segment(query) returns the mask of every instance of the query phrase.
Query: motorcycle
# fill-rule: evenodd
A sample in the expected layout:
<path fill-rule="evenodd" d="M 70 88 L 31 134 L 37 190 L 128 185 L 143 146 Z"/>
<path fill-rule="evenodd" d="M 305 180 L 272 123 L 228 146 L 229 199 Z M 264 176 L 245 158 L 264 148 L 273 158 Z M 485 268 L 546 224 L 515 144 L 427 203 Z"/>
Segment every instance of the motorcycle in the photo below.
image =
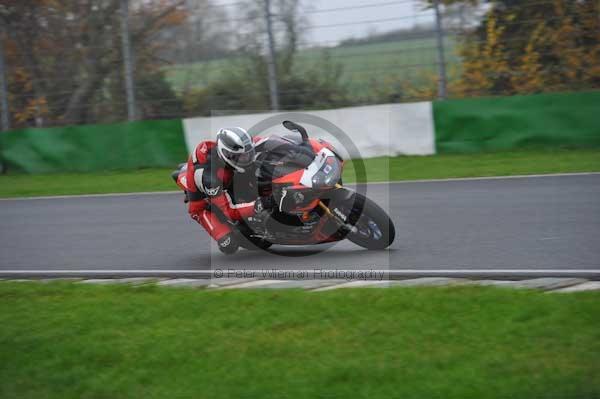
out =
<path fill-rule="evenodd" d="M 263 197 L 272 197 L 274 205 L 267 220 L 252 218 L 234 224 L 233 232 L 241 246 L 247 249 L 258 249 L 267 250 L 272 244 L 283 245 L 308 245 L 337 242 L 346 239 L 368 250 L 381 250 L 391 245 L 395 237 L 395 228 L 392 221 L 385 211 L 369 198 L 344 186 L 342 182 L 342 173 L 345 162 L 330 143 L 321 139 L 310 139 L 305 128 L 291 121 L 284 121 L 282 125 L 296 135 L 270 136 L 256 143 L 256 175 L 258 194 Z"/>

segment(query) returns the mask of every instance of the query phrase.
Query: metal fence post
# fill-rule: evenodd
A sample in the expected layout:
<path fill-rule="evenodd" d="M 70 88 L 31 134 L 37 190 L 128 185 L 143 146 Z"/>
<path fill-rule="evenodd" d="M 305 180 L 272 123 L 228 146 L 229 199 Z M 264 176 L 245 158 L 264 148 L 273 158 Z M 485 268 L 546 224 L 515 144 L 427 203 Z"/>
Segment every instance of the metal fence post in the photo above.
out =
<path fill-rule="evenodd" d="M 0 86 L 1 126 L 1 131 L 6 131 L 10 129 L 10 112 L 8 104 L 8 95 L 4 56 L 4 28 L 0 25 Z M 7 168 L 1 155 L 0 157 L 0 173 L 4 174 L 7 172 Z"/>
<path fill-rule="evenodd" d="M 265 16 L 267 29 L 269 53 L 268 60 L 268 76 L 270 96 L 271 106 L 272 110 L 277 111 L 279 110 L 279 99 L 277 77 L 277 75 L 275 45 L 273 33 L 270 6 L 270 0 L 264 0 Z"/>
<path fill-rule="evenodd" d="M 10 129 L 10 112 L 8 104 L 8 97 L 6 77 L 4 54 L 4 43 L 3 39 L 4 33 L 3 27 L 0 31 L 0 92 L 1 114 L 1 126 L 3 131 L 6 131 Z"/>
<path fill-rule="evenodd" d="M 447 81 L 446 66 L 444 49 L 443 32 L 442 20 L 440 10 L 439 0 L 433 0 L 433 4 L 435 12 L 436 39 L 437 43 L 438 63 L 438 97 L 441 99 L 445 99 L 447 96 Z"/>
<path fill-rule="evenodd" d="M 132 57 L 129 32 L 129 0 L 121 0 L 120 8 L 121 24 L 122 51 L 123 55 L 126 95 L 128 120 L 132 121 L 136 119 L 136 109 L 134 85 L 134 76 L 132 61 Z"/>

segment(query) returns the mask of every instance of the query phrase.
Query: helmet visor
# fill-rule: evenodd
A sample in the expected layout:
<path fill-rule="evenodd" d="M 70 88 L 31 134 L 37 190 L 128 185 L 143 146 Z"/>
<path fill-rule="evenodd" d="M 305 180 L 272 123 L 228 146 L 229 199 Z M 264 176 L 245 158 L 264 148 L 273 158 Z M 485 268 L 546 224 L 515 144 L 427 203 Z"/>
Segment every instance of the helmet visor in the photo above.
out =
<path fill-rule="evenodd" d="M 240 152 L 233 152 L 223 148 L 223 153 L 231 163 L 242 167 L 246 167 L 252 164 L 254 160 L 255 156 L 255 150 L 252 148 L 251 150 Z"/>

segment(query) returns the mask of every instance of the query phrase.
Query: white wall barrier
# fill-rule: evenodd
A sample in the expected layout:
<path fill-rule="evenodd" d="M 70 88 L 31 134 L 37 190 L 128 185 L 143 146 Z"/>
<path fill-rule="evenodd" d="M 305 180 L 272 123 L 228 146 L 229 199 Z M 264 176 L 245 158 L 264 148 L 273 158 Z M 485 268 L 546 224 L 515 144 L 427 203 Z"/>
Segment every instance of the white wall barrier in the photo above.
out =
<path fill-rule="evenodd" d="M 346 150 L 334 136 L 317 126 L 301 122 L 307 129 L 311 137 L 322 138 L 331 142 L 340 150 L 342 156 L 355 158 L 360 157 L 366 158 L 380 156 L 411 155 L 429 155 L 435 153 L 435 141 L 434 126 L 431 102 L 418 102 L 420 103 L 392 104 L 345 108 L 320 111 L 307 111 L 302 113 L 320 117 L 339 127 L 350 139 L 358 150 L 358 154 Z M 219 128 L 237 126 L 248 129 L 267 118 L 277 115 L 281 115 L 281 120 L 288 119 L 294 120 L 293 114 L 280 112 L 225 116 L 201 117 L 184 119 L 183 124 L 187 149 L 190 153 L 200 141 L 214 138 Z M 261 133 L 261 135 L 278 134 L 291 134 L 279 124 Z"/>

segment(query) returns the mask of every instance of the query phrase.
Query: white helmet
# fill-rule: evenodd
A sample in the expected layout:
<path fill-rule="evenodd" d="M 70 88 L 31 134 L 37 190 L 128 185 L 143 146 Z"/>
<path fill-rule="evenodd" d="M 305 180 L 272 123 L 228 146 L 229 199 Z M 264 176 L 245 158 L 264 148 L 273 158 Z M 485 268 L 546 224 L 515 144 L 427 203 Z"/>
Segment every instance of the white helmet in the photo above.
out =
<path fill-rule="evenodd" d="M 255 159 L 255 147 L 252 138 L 245 129 L 238 127 L 220 129 L 217 135 L 217 152 L 221 159 L 237 171 L 243 173 L 248 166 L 252 165 Z"/>

